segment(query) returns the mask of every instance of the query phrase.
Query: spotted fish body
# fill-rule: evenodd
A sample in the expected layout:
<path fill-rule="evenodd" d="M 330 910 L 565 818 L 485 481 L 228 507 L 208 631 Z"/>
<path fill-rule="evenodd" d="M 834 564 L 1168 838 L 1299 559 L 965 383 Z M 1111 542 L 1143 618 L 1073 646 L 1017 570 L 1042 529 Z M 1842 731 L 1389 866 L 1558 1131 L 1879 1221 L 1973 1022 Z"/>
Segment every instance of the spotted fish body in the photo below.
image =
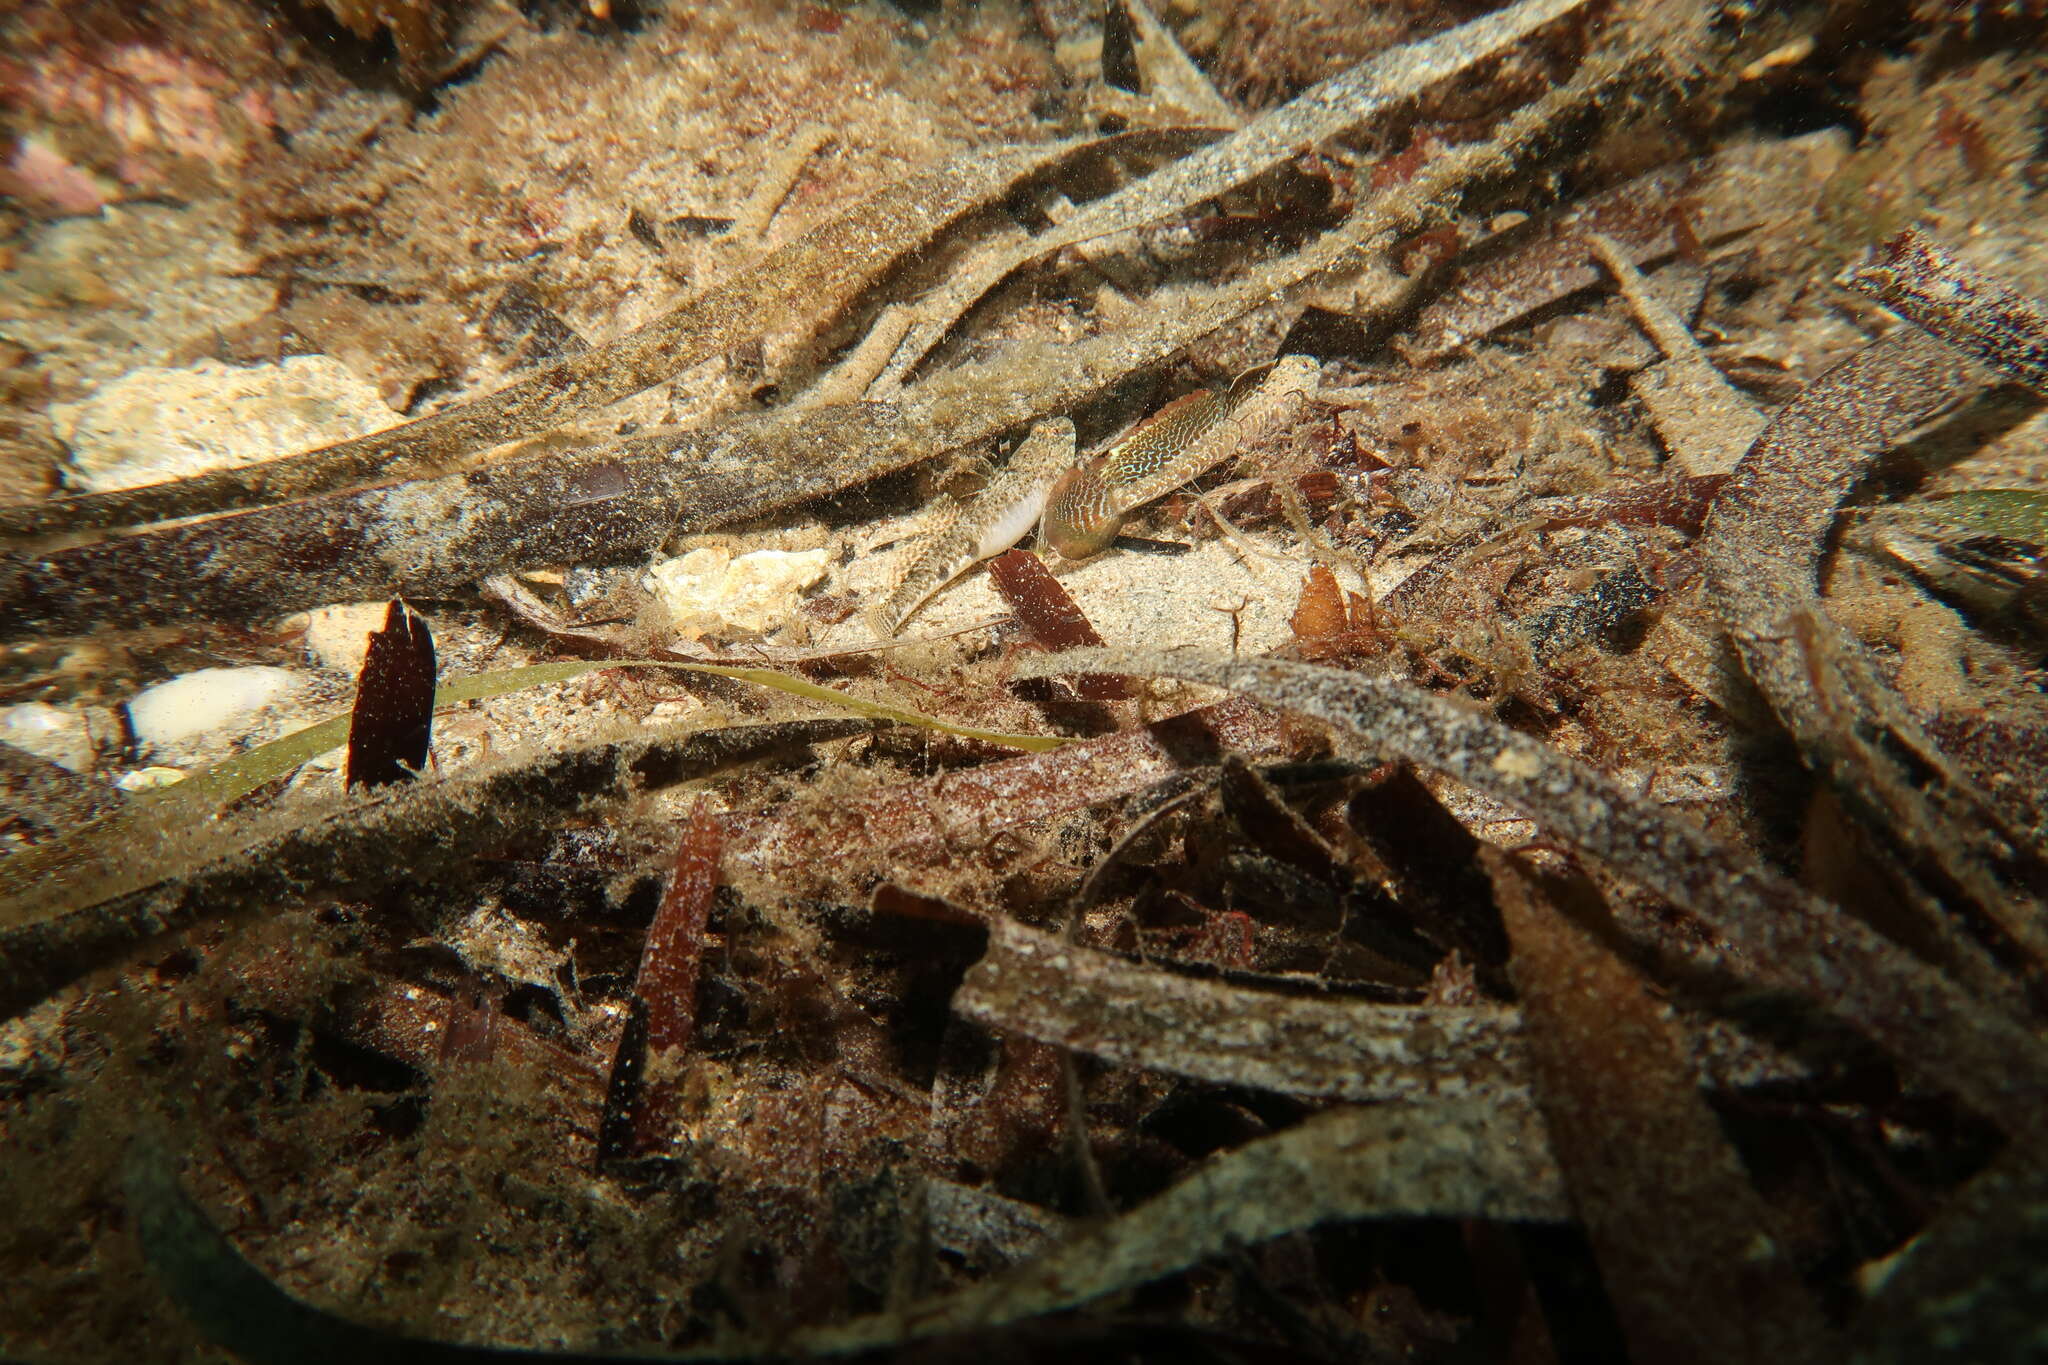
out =
<path fill-rule="evenodd" d="M 1288 398 L 1312 390 L 1317 378 L 1317 364 L 1307 357 L 1289 356 L 1246 372 L 1222 392 L 1199 391 L 1168 405 L 1111 447 L 1061 475 L 1048 494 L 1040 529 L 1043 540 L 1067 559 L 1085 558 L 1108 548 L 1133 512 L 1196 478 L 1258 434 L 1256 429 L 1285 409 Z"/>
<path fill-rule="evenodd" d="M 878 634 L 892 637 L 905 621 L 949 583 L 981 560 L 1002 552 L 1023 538 L 1040 518 L 1047 490 L 1058 471 L 1071 465 L 1075 448 L 1074 423 L 1063 417 L 1037 423 L 986 488 L 970 502 L 950 501 L 913 553 L 872 623 Z"/>

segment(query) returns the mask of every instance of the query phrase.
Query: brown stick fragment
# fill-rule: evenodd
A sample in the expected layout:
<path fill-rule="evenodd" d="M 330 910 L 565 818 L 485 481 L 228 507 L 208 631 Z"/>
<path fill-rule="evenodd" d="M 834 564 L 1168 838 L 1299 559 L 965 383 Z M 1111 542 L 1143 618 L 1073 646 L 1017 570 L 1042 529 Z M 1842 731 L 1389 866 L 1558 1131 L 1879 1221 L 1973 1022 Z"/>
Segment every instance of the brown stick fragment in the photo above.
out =
<path fill-rule="evenodd" d="M 1818 1308 L 1799 1281 L 1771 1216 L 1694 1082 L 1663 1009 L 1634 971 L 1567 920 L 1510 857 L 1488 846 L 1481 850 L 1513 943 L 1512 971 L 1525 1022 L 1522 1040 L 1553 1146 L 1636 1360 L 1713 1365 L 1738 1360 L 1814 1363 L 1838 1358 Z"/>
<path fill-rule="evenodd" d="M 1910 227 L 1881 244 L 1870 261 L 1846 271 L 1842 282 L 1880 301 L 1926 331 L 1992 366 L 2005 376 L 2048 398 L 2048 305 L 2015 289 L 1996 278 L 1963 263 L 1919 230 Z"/>
<path fill-rule="evenodd" d="M 1508 944 L 1485 877 L 1475 861 L 1480 842 L 1443 804 L 1411 768 L 1401 764 L 1355 794 L 1348 805 L 1347 822 L 1357 842 L 1352 846 L 1355 861 L 1377 865 L 1355 869 L 1364 877 L 1386 883 L 1412 916 L 1440 942 L 1457 949 L 1481 968 L 1498 968 L 1507 961 Z"/>
<path fill-rule="evenodd" d="M 615 1053 L 599 1143 L 600 1163 L 659 1153 L 671 1130 L 685 1052 L 694 1032 L 698 980 L 706 928 L 717 890 L 726 822 L 700 797 L 683 827 L 667 885 L 645 939 L 626 1026 Z"/>
<path fill-rule="evenodd" d="M 641 1151 L 638 1120 L 645 1091 L 647 1054 L 647 1001 L 637 993 L 628 999 L 624 1018 L 614 1050 L 598 1120 L 595 1156 L 599 1170 L 635 1158 Z"/>

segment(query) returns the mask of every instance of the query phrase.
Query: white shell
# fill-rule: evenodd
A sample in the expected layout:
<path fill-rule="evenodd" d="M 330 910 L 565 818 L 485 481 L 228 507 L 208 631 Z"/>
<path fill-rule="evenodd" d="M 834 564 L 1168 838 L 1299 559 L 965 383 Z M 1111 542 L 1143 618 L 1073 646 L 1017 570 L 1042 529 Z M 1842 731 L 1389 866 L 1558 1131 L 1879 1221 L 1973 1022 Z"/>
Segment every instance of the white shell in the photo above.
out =
<path fill-rule="evenodd" d="M 129 702 L 129 712 L 137 740 L 145 748 L 164 748 L 204 735 L 237 730 L 239 723 L 299 688 L 301 675 L 278 667 L 253 667 L 201 669 L 146 689 Z"/>

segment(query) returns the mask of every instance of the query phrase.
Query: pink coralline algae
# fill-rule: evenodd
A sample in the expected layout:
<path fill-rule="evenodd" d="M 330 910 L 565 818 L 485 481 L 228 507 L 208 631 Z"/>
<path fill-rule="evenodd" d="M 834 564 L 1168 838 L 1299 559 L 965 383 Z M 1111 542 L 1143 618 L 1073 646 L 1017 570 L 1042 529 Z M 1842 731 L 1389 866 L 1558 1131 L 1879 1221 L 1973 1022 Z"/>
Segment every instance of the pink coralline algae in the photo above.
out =
<path fill-rule="evenodd" d="M 170 188 L 170 168 L 177 163 L 196 163 L 217 172 L 237 168 L 244 162 L 251 135 L 277 122 L 270 94 L 258 88 L 233 93 L 228 75 L 206 62 L 146 44 L 127 44 L 91 54 L 63 51 L 48 53 L 33 66 L 15 62 L 0 63 L 0 101 L 40 130 L 19 133 L 0 173 L 0 190 L 32 198 L 67 212 L 91 212 L 128 189 L 155 191 Z"/>

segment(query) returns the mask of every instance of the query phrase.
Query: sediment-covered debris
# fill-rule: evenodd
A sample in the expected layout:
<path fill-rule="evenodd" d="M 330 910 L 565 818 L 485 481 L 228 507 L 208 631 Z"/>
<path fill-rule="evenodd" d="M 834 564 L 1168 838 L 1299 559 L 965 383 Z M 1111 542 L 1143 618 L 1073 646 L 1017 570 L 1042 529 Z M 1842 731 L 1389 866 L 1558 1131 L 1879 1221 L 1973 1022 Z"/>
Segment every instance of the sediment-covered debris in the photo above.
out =
<path fill-rule="evenodd" d="M 2042 1328 L 2034 1271 L 2048 1107 L 2048 697 L 2047 214 L 2048 67 L 2034 5 L 1356 4 L 1023 0 L 967 6 L 586 1 L 94 4 L 19 4 L 1 28 L 0 143 L 0 1197 L 0 1351 L 35 1359 L 455 1357 L 486 1343 L 567 1359 L 1025 1352 L 1387 1360 L 1981 1359 Z M 1232 402 L 1278 374 L 1285 401 Z"/>

